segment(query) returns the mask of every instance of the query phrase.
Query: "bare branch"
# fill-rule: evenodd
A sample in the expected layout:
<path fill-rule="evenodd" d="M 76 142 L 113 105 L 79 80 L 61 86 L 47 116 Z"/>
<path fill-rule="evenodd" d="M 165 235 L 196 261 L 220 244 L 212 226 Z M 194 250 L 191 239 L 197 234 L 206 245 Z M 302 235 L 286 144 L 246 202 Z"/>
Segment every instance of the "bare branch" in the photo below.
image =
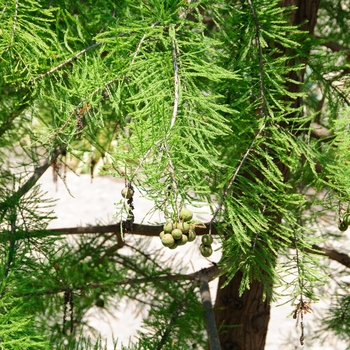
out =
<path fill-rule="evenodd" d="M 115 232 L 120 232 L 120 224 L 100 226 L 72 227 L 70 228 L 61 228 L 38 231 L 27 232 L 22 236 L 16 233 L 16 239 L 31 238 L 39 238 L 51 236 L 57 236 L 75 234 L 97 234 Z M 320 247 L 314 244 L 311 249 L 304 249 L 304 251 L 314 254 L 322 255 L 343 265 L 346 267 L 350 268 L 350 256 L 344 253 L 341 253 L 333 249 Z M 162 229 L 162 225 L 153 225 L 135 224 L 134 222 L 133 227 L 132 235 L 136 235 L 152 237 L 158 237 L 159 233 Z M 206 223 L 208 224 L 196 226 L 196 235 L 201 236 L 208 233 L 209 231 L 208 227 L 211 223 Z M 218 233 L 215 224 L 212 227 L 212 234 L 217 235 Z M 8 238 L 4 233 L 1 237 L 0 242 L 5 242 Z M 115 247 L 116 250 L 119 243 Z M 290 248 L 295 249 L 295 246 Z"/>
<path fill-rule="evenodd" d="M 11 206 L 15 203 L 32 188 L 48 168 L 55 162 L 58 157 L 64 150 L 60 148 L 56 148 L 51 154 L 43 164 L 35 169 L 33 174 L 22 187 L 9 198 L 4 202 L 0 203 L 0 210 L 6 210 L 10 206 Z"/>
<path fill-rule="evenodd" d="M 116 224 L 99 226 L 73 227 L 67 228 L 63 228 L 51 229 L 39 231 L 34 231 L 28 232 L 21 234 L 16 232 L 16 239 L 31 238 L 40 238 L 52 236 L 58 236 L 76 234 L 99 234 L 115 232 L 116 234 L 120 233 L 120 223 Z M 132 229 L 132 235 L 136 235 L 152 237 L 158 237 L 163 227 L 162 225 L 153 225 L 135 224 L 134 222 Z M 195 229 L 196 231 L 196 235 L 200 236 L 208 233 L 209 231 L 207 227 L 208 223 L 207 225 L 197 225 Z M 4 233 L 0 238 L 0 242 L 5 242 L 8 238 Z M 215 226 L 212 229 L 213 235 L 218 233 Z"/>
<path fill-rule="evenodd" d="M 212 303 L 209 286 L 208 281 L 207 275 L 203 280 L 200 287 L 200 291 L 203 307 L 205 311 L 205 320 L 208 337 L 209 342 L 210 350 L 221 350 L 216 324 Z"/>
<path fill-rule="evenodd" d="M 320 247 L 316 245 L 311 246 L 314 249 L 310 250 L 306 249 L 305 251 L 311 253 L 325 256 L 332 260 L 336 261 L 342 265 L 348 268 L 350 268 L 350 256 L 347 254 L 338 252 L 337 250 L 326 248 Z"/>
<path fill-rule="evenodd" d="M 315 122 L 314 121 L 311 125 L 311 135 L 318 139 L 327 139 L 333 137 L 334 137 L 333 133 L 323 126 Z"/>
<path fill-rule="evenodd" d="M 347 60 L 350 61 L 350 48 L 345 47 L 335 42 L 329 41 L 327 42 L 322 42 L 321 45 L 326 47 L 335 52 L 339 52 L 342 51 L 347 56 Z M 319 36 L 318 39 L 321 39 Z"/>

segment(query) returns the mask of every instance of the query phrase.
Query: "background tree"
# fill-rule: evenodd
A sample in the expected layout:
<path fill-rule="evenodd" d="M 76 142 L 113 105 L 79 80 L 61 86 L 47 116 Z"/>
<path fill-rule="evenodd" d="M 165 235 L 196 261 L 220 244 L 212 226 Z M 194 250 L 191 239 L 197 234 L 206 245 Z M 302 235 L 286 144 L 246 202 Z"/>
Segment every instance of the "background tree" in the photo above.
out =
<path fill-rule="evenodd" d="M 1 74 L 0 131 L 1 169 L 0 203 L 2 235 L 1 254 L 1 345 L 4 349 L 101 348 L 101 340 L 94 344 L 85 334 L 84 314 L 94 306 L 118 305 L 119 300 L 126 297 L 151 306 L 145 321 L 150 333 L 140 333 L 138 342 L 130 347 L 144 349 L 205 347 L 208 339 L 212 349 L 219 348 L 207 288 L 208 281 L 221 275 L 214 312 L 222 349 L 264 349 L 274 286 L 282 285 L 286 276 L 295 277 L 287 286 L 295 288 L 290 295 L 293 316 L 303 316 L 310 311 L 310 303 L 319 299 L 321 288 L 330 272 L 318 259 L 324 255 L 349 268 L 349 256 L 330 247 L 347 236 L 328 232 L 329 224 L 345 231 L 349 222 L 349 183 L 348 94 L 349 46 L 347 13 L 349 1 L 288 0 L 206 1 L 71 1 L 1 1 Z M 91 173 L 98 165 L 101 173 L 124 178 L 129 189 L 137 188 L 154 203 L 154 210 L 163 211 L 165 220 L 179 221 L 182 207 L 208 205 L 212 212 L 211 222 L 195 227 L 198 234 L 215 234 L 222 247 L 222 258 L 217 266 L 192 274 L 186 274 L 186 265 L 163 260 L 161 251 L 147 252 L 148 244 L 141 240 L 130 244 L 127 233 L 157 235 L 163 228 L 135 224 L 133 213 L 137 204 L 130 198 L 121 199 L 116 212 L 117 225 L 49 231 L 46 227 L 55 214 L 47 209 L 52 203 L 44 200 L 36 182 L 50 166 L 58 172 L 60 164 L 74 168 L 84 165 Z M 338 289 L 333 306 L 321 327 L 348 340 L 349 328 L 347 285 L 342 283 L 343 272 L 334 274 Z M 64 234 L 85 232 L 72 242 Z M 300 343 L 305 342 L 302 322 Z M 205 337 L 205 321 L 209 336 Z"/>

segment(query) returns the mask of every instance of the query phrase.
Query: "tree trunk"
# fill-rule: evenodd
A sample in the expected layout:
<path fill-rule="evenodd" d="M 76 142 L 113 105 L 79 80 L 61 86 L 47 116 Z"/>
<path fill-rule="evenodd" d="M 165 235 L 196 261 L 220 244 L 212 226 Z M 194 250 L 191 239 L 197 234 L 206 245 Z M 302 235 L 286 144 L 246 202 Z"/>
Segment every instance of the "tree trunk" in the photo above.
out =
<path fill-rule="evenodd" d="M 268 324 L 270 316 L 270 300 L 268 296 L 265 301 L 262 300 L 263 294 L 263 287 L 262 283 L 255 281 L 251 284 L 250 289 L 245 291 L 241 297 L 239 297 L 238 288 L 243 274 L 239 271 L 224 289 L 220 289 L 227 278 L 223 276 L 219 278 L 218 292 L 215 305 L 215 312 L 221 346 L 222 350 L 255 350 L 264 349 L 265 345 Z"/>
<path fill-rule="evenodd" d="M 238 289 L 242 278 L 242 273 L 238 272 L 225 288 L 221 288 L 227 278 L 224 276 L 220 277 L 215 305 L 215 315 L 219 333 L 220 342 L 222 350 L 263 350 L 265 346 L 267 332 L 270 315 L 270 299 L 268 296 L 263 301 L 263 293 L 264 289 L 261 282 L 255 281 L 251 284 L 250 289 L 245 291 L 241 297 L 239 297 Z M 296 25 L 304 23 L 300 28 L 313 34 L 317 19 L 317 14 L 320 0 L 281 0 L 281 6 L 289 6 L 296 5 L 298 8 L 292 12 L 291 23 Z M 287 180 L 288 174 L 288 168 L 277 160 L 276 162 Z M 299 85 L 290 83 L 288 89 L 294 92 L 299 89 Z"/>

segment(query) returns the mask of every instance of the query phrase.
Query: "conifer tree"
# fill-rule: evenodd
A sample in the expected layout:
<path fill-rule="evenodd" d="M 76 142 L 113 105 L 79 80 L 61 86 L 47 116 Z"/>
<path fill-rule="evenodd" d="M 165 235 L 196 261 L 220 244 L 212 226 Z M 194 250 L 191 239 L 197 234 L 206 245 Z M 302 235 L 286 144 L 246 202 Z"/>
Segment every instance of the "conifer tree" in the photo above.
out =
<path fill-rule="evenodd" d="M 184 349 L 195 348 L 228 349 L 264 349 L 271 301 L 279 299 L 273 290 L 289 279 L 291 315 L 301 318 L 299 343 L 305 343 L 304 320 L 312 310 L 312 304 L 326 295 L 323 288 L 330 274 L 337 287 L 329 313 L 323 317 L 320 329 L 348 341 L 350 336 L 347 285 L 342 279 L 344 272 L 327 267 L 325 260 L 335 260 L 344 268 L 350 268 L 345 232 L 350 224 L 349 192 L 349 41 L 348 0 L 285 0 L 187 1 L 169 0 L 129 1 L 1 0 L 0 123 L 0 222 L 1 226 L 0 265 L 0 349 L 102 349 L 108 347 L 98 335 L 86 335 L 89 328 L 84 317 L 93 307 L 108 308 L 127 298 L 148 306 L 149 312 L 143 321 L 148 333 L 139 332 L 139 339 L 125 349 Z M 99 164 L 99 173 L 125 179 L 126 187 L 116 208 L 115 222 L 105 226 L 49 230 L 48 225 L 54 217 L 54 203 L 44 197 L 37 182 L 51 166 L 58 174 L 61 165 L 74 169 L 79 165 L 91 172 Z M 177 225 L 180 235 L 173 248 L 190 240 L 190 232 L 196 231 L 203 256 L 209 257 L 212 237 L 221 245 L 222 257 L 217 265 L 189 274 L 186 261 L 178 263 L 163 258 L 166 247 L 150 252 L 146 239 L 130 240 L 130 236 L 159 236 L 165 222 L 155 226 L 134 222 L 135 202 L 132 195 L 136 188 L 154 203 L 153 210 L 163 211 L 165 220 Z M 194 207 L 209 206 L 212 219 L 204 225 L 195 222 L 182 210 L 190 205 Z M 219 286 L 215 306 L 211 303 L 208 282 L 219 277 Z M 80 233 L 72 242 L 66 235 Z M 332 247 L 342 244 L 341 253 Z"/>

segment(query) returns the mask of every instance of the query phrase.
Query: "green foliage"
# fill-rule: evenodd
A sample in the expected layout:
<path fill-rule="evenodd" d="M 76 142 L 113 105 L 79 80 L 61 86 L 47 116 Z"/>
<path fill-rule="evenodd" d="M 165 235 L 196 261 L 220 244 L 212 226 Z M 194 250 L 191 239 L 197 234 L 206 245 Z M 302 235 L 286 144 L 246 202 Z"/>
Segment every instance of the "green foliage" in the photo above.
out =
<path fill-rule="evenodd" d="M 266 294 L 272 295 L 274 286 L 282 283 L 286 275 L 291 276 L 291 299 L 318 300 L 316 289 L 324 282 L 324 274 L 313 255 L 314 245 L 332 237 L 319 234 L 324 214 L 331 212 L 334 228 L 349 209 L 350 192 L 349 104 L 349 39 L 345 7 L 326 0 L 322 2 L 315 37 L 291 24 L 292 8 L 280 8 L 280 0 L 230 1 L 181 1 L 173 0 L 127 1 L 60 1 L 48 4 L 42 1 L 1 1 L 0 124 L 0 213 L 2 234 L 0 252 L 1 299 L 1 346 L 7 348 L 63 348 L 102 348 L 102 340 L 90 340 L 84 317 L 100 301 L 115 308 L 125 297 L 147 304 L 149 308 L 144 323 L 148 333 L 139 333 L 139 341 L 128 348 L 155 348 L 161 344 L 167 349 L 205 345 L 203 314 L 195 287 L 185 280 L 171 280 L 170 275 L 185 272 L 185 268 L 171 260 L 167 263 L 160 252 L 144 253 L 148 244 L 134 241 L 129 254 L 122 253 L 115 234 L 83 236 L 73 241 L 48 237 L 45 232 L 52 215 L 49 203 L 34 185 L 46 168 L 73 157 L 69 167 L 93 170 L 97 163 L 102 173 L 124 178 L 154 202 L 154 210 L 162 210 L 166 217 L 176 218 L 184 205 L 209 206 L 222 243 L 222 258 L 218 264 L 229 281 L 239 270 L 244 273 L 239 292 L 249 289 L 252 280 L 262 281 Z M 122 200 L 117 218 L 130 219 L 128 203 Z M 327 128 L 330 134 L 315 137 L 315 122 Z M 339 314 L 330 316 L 329 327 L 337 331 Z M 339 50 L 333 50 L 329 41 L 337 41 L 341 45 Z M 68 313 L 73 304 L 74 320 Z M 342 297 L 335 310 L 345 303 Z"/>

